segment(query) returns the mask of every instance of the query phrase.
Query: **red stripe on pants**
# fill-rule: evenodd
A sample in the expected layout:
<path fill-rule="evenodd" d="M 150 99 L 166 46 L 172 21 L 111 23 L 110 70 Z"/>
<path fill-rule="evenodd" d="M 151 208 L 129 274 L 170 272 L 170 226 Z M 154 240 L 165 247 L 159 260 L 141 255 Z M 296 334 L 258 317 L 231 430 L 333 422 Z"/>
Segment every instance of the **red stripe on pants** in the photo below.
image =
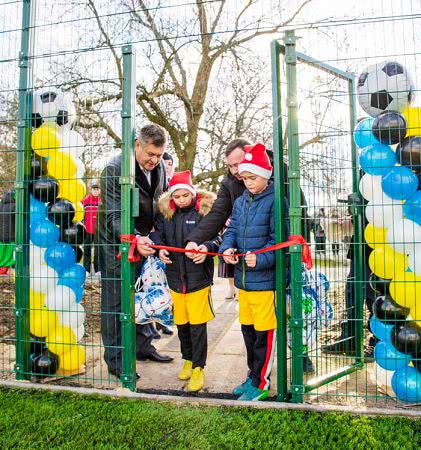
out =
<path fill-rule="evenodd" d="M 261 381 L 259 385 L 259 389 L 265 389 L 266 381 L 265 377 L 270 360 L 272 352 L 273 344 L 273 337 L 275 330 L 271 329 L 273 330 L 268 330 L 267 339 L 267 347 L 265 361 L 261 371 L 260 377 Z"/>

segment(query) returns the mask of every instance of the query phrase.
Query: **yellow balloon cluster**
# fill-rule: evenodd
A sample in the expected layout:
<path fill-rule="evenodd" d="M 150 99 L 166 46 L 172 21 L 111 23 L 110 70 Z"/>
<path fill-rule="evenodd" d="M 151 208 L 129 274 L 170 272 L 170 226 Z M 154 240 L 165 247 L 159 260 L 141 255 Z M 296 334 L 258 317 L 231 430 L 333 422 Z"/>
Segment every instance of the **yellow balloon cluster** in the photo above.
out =
<path fill-rule="evenodd" d="M 51 124 L 43 124 L 33 132 L 31 140 L 31 144 L 33 151 L 37 154 L 42 157 L 47 157 L 54 156 L 57 151 L 60 148 L 61 144 L 58 131 L 55 125 Z"/>
<path fill-rule="evenodd" d="M 376 227 L 371 224 L 368 224 L 365 229 L 364 235 L 366 243 L 373 249 L 377 248 L 382 247 L 387 243 L 386 238 L 387 228 L 382 228 Z"/>
<path fill-rule="evenodd" d="M 371 253 L 369 257 L 369 266 L 372 272 L 379 277 L 386 279 L 392 279 L 399 272 L 406 269 L 408 266 L 408 257 L 403 254 L 395 252 L 387 243 L 382 246 L 376 247 Z"/>

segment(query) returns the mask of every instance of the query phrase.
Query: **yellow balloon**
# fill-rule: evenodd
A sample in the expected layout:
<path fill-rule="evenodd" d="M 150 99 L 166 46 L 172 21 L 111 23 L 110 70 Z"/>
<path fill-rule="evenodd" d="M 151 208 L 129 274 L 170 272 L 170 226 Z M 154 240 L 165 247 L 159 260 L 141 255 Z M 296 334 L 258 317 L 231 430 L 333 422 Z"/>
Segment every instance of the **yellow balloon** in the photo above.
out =
<path fill-rule="evenodd" d="M 402 113 L 406 120 L 407 126 L 407 131 L 406 136 L 417 136 L 421 135 L 421 107 L 408 107 L 404 109 L 403 108 Z"/>
<path fill-rule="evenodd" d="M 47 171 L 49 175 L 59 180 L 70 180 L 75 176 L 77 169 L 76 163 L 71 155 L 70 155 L 60 151 L 50 157 L 47 163 Z"/>
<path fill-rule="evenodd" d="M 45 303 L 44 301 L 45 297 L 45 294 L 44 294 L 30 290 L 30 309 L 36 310 L 39 309 L 43 308 Z"/>
<path fill-rule="evenodd" d="M 367 243 L 372 249 L 377 248 L 383 246 L 387 243 L 386 238 L 387 228 L 382 228 L 376 227 L 371 224 L 368 224 L 365 229 L 364 236 Z"/>
<path fill-rule="evenodd" d="M 80 345 L 72 347 L 70 351 L 60 355 L 59 360 L 59 368 L 63 370 L 70 371 L 74 371 L 80 368 L 84 364 L 86 360 L 86 356 L 84 347 Z"/>
<path fill-rule="evenodd" d="M 73 221 L 74 222 L 82 222 L 84 218 L 84 213 L 85 215 L 83 204 L 79 202 L 75 206 L 76 212 L 75 210 L 75 215 Z"/>
<path fill-rule="evenodd" d="M 60 356 L 66 353 L 71 351 L 72 347 L 77 343 L 75 334 L 72 329 L 66 326 L 57 326 L 53 332 L 48 334 L 46 340 L 46 344 L 49 350 L 53 353 Z"/>
<path fill-rule="evenodd" d="M 387 243 L 384 246 L 378 247 L 372 251 L 369 257 L 369 266 L 373 273 L 378 276 L 385 279 L 391 279 L 395 277 L 398 272 L 405 270 L 408 266 L 408 259 L 406 255 L 395 252 Z"/>
<path fill-rule="evenodd" d="M 64 199 L 68 200 L 75 205 L 82 201 L 86 194 L 86 186 L 84 182 L 78 179 L 71 180 L 64 180 L 59 183 L 58 197 Z"/>
<path fill-rule="evenodd" d="M 35 336 L 44 337 L 48 335 L 55 330 L 58 324 L 58 315 L 44 307 L 39 310 L 30 310 L 30 333 Z"/>
<path fill-rule="evenodd" d="M 53 155 L 59 149 L 61 144 L 57 130 L 53 125 L 49 124 L 44 124 L 37 128 L 32 135 L 31 142 L 32 148 L 37 155 L 44 157 L 48 157 Z"/>
<path fill-rule="evenodd" d="M 406 307 L 413 307 L 417 303 L 421 305 L 421 277 L 417 277 L 414 273 L 411 272 L 399 271 L 394 277 L 390 284 L 389 291 L 391 296 L 395 302 L 401 306 Z"/>

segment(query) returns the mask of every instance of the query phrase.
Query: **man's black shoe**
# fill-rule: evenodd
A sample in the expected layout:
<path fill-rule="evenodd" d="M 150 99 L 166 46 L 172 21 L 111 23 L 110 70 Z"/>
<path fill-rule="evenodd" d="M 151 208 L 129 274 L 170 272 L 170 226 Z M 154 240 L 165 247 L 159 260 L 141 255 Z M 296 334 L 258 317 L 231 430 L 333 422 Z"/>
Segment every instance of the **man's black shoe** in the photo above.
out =
<path fill-rule="evenodd" d="M 322 352 L 328 354 L 344 354 L 350 356 L 355 356 L 355 342 L 354 338 L 345 338 L 322 347 Z"/>
<path fill-rule="evenodd" d="M 152 336 L 152 339 L 159 340 L 157 339 L 161 339 L 161 335 L 157 332 Z"/>
<path fill-rule="evenodd" d="M 145 356 L 139 357 L 137 359 L 142 361 L 143 360 L 149 360 L 161 363 L 168 363 L 172 362 L 174 358 L 168 355 L 161 355 L 156 349 L 152 351 L 152 352 Z"/>
<path fill-rule="evenodd" d="M 122 371 L 121 369 L 117 370 L 113 369 L 108 369 L 108 372 L 112 375 L 118 377 L 116 378 L 120 378 L 122 373 Z M 136 380 L 139 380 L 140 378 L 140 376 L 137 372 L 136 374 Z"/>
<path fill-rule="evenodd" d="M 162 334 L 168 335 L 172 335 L 174 334 L 173 330 L 166 326 L 162 326 Z"/>

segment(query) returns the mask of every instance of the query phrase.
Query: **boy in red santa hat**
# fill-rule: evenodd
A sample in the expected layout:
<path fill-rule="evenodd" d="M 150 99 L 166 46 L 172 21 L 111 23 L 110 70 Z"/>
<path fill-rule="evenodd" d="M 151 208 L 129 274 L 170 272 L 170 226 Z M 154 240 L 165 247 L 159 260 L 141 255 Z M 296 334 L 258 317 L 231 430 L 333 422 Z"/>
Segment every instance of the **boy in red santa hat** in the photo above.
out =
<path fill-rule="evenodd" d="M 209 256 L 201 263 L 197 264 L 182 253 L 172 252 L 162 249 L 159 253 L 159 257 L 166 265 L 166 273 L 173 303 L 174 315 L 174 321 L 177 326 L 182 356 L 184 364 L 178 375 L 179 380 L 188 381 L 187 391 L 191 392 L 198 391 L 203 388 L 205 382 L 204 371 L 207 355 L 207 322 L 215 318 L 211 295 L 211 286 L 213 282 L 214 262 L 213 257 Z M 149 236 L 155 244 L 183 248 L 187 237 L 210 210 L 215 199 L 215 195 L 206 191 L 196 190 L 192 183 L 190 171 L 175 172 L 171 179 L 168 192 L 162 195 L 158 203 L 159 213 L 155 226 L 155 231 Z M 216 252 L 220 242 L 220 238 L 216 236 L 214 240 L 202 243 L 198 249 L 202 251 Z"/>
<path fill-rule="evenodd" d="M 239 170 L 246 187 L 244 193 L 235 201 L 230 223 L 225 233 L 220 249 L 225 261 L 230 264 L 235 264 L 234 281 L 238 289 L 239 311 L 239 319 L 247 353 L 248 374 L 246 380 L 234 389 L 233 393 L 239 396 L 239 400 L 256 401 L 265 399 L 268 395 L 271 371 L 275 352 L 276 334 L 275 293 L 275 251 L 256 254 L 251 252 L 275 245 L 274 194 L 274 186 L 270 181 L 272 173 L 272 167 L 264 145 L 259 143 L 244 148 L 246 153 L 239 165 Z M 235 253 L 247 254 L 239 259 Z M 288 207 L 285 198 L 284 207 Z"/>

